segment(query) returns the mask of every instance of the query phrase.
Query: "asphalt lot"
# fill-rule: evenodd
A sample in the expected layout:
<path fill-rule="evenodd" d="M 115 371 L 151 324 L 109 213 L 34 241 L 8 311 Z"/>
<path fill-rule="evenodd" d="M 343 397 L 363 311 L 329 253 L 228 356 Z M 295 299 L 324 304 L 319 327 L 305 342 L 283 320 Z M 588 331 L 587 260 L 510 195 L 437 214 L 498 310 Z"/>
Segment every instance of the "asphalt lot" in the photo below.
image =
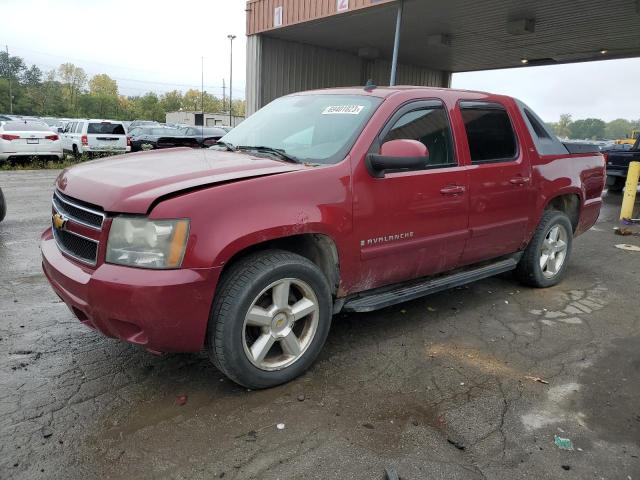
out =
<path fill-rule="evenodd" d="M 266 391 L 250 392 L 228 381 L 209 362 L 204 354 L 155 357 L 140 349 L 105 337 L 82 326 L 52 292 L 41 273 L 38 244 L 39 235 L 49 221 L 49 203 L 56 171 L 0 172 L 0 183 L 8 202 L 8 217 L 0 226 L 0 478 L 43 479 L 121 478 L 236 479 L 382 479 L 384 467 L 394 466 L 402 479 L 640 479 L 640 314 L 639 310 L 640 254 L 615 248 L 618 243 L 640 244 L 640 237 L 617 237 L 612 234 L 619 210 L 620 196 L 609 196 L 597 227 L 576 240 L 568 276 L 561 285 L 544 291 L 523 288 L 506 275 L 371 314 L 338 315 L 320 360 L 307 374 L 292 383 Z M 561 450 L 554 443 L 554 435 L 573 440 L 574 451 Z M 185 405 L 177 405 L 180 394 L 188 397 Z"/>

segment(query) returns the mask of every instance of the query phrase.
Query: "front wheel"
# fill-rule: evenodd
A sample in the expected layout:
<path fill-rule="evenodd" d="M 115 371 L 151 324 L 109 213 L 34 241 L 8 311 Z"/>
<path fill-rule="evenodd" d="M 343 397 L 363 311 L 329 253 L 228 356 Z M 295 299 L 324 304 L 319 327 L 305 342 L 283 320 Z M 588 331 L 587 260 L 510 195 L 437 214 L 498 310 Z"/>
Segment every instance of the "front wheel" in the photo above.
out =
<path fill-rule="evenodd" d="M 316 359 L 324 344 L 330 328 L 332 313 L 331 295 L 326 278 L 317 266 L 304 257 L 284 251 L 270 250 L 250 255 L 229 268 L 223 277 L 213 305 L 207 337 L 207 346 L 210 357 L 215 365 L 233 381 L 248 388 L 256 389 L 272 387 L 292 380 L 308 369 Z"/>
<path fill-rule="evenodd" d="M 538 226 L 517 267 L 516 274 L 520 281 L 527 285 L 542 288 L 553 286 L 560 282 L 566 270 L 572 247 L 573 229 L 568 216 L 562 212 L 554 210 L 547 210 L 543 215 Z"/>

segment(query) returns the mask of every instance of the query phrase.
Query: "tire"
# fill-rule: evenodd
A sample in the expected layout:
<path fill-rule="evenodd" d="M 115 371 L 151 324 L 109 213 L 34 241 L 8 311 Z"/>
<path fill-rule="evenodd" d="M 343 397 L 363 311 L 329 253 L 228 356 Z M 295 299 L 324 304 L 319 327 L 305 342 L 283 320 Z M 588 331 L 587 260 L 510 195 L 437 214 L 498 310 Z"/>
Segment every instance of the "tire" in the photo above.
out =
<path fill-rule="evenodd" d="M 525 250 L 515 272 L 518 279 L 526 285 L 539 288 L 546 288 L 555 285 L 561 281 L 566 271 L 572 248 L 573 230 L 569 217 L 565 213 L 555 210 L 546 210 L 543 215 L 529 244 Z M 553 238 L 552 230 L 558 232 L 558 237 L 564 244 L 564 250 Z M 547 257 L 550 262 L 542 266 L 544 262 L 543 256 L 546 252 L 553 257 Z M 560 259 L 559 254 L 563 254 L 559 265 L 554 259 Z"/>
<path fill-rule="evenodd" d="M 327 280 L 318 267 L 306 258 L 289 252 L 278 250 L 269 250 L 249 255 L 230 267 L 221 280 L 213 305 L 209 321 L 207 336 L 207 350 L 214 365 L 233 381 L 247 388 L 260 389 L 272 387 L 289 381 L 299 376 L 309 368 L 318 356 L 328 336 L 332 318 L 332 298 Z M 251 316 L 247 316 L 250 310 L 255 313 Z M 312 304 L 317 307 L 311 312 Z"/>
<path fill-rule="evenodd" d="M 0 188 L 0 222 L 3 221 L 6 215 L 6 202 L 2 191 Z"/>
<path fill-rule="evenodd" d="M 619 177 L 613 177 L 614 179 L 613 181 L 607 188 L 609 192 L 616 193 L 622 192 L 625 186 L 626 180 L 625 178 Z M 609 184 L 609 181 L 607 181 L 607 184 Z"/>
<path fill-rule="evenodd" d="M 80 155 L 78 150 L 77 145 L 74 144 L 72 148 L 72 154 L 74 158 L 76 160 L 80 158 Z"/>

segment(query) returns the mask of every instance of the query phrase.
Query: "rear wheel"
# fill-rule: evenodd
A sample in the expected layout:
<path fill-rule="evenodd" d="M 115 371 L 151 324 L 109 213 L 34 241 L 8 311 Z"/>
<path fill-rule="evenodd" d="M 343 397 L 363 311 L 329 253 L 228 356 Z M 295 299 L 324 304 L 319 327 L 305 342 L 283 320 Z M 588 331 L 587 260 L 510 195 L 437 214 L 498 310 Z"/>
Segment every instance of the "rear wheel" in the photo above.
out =
<path fill-rule="evenodd" d="M 221 281 L 212 310 L 207 338 L 207 346 L 210 357 L 216 366 L 232 380 L 246 387 L 256 389 L 272 387 L 294 379 L 308 369 L 315 360 L 323 347 L 329 331 L 332 313 L 331 296 L 327 280 L 317 266 L 305 258 L 285 251 L 272 250 L 253 254 L 241 260 L 227 271 Z"/>
<path fill-rule="evenodd" d="M 77 145 L 74 144 L 72 148 L 73 149 L 72 152 L 73 156 L 75 159 L 79 159 L 80 156 Z"/>
<path fill-rule="evenodd" d="M 566 270 L 572 247 L 573 229 L 568 216 L 562 212 L 554 210 L 548 210 L 544 214 L 516 269 L 516 274 L 520 281 L 528 285 L 541 288 L 553 286 L 561 281 Z"/>
<path fill-rule="evenodd" d="M 619 193 L 623 190 L 626 182 L 626 179 L 622 177 L 608 177 L 607 182 L 608 187 L 607 188 L 609 192 Z"/>

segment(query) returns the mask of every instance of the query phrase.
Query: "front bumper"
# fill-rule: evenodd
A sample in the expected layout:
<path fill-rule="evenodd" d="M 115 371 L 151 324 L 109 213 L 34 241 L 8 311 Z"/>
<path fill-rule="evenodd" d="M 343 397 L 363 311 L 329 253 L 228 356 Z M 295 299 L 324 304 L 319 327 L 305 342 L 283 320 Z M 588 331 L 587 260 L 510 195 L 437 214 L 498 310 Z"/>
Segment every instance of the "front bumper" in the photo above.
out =
<path fill-rule="evenodd" d="M 197 352 L 203 348 L 212 301 L 220 269 L 147 270 L 107 264 L 100 265 L 94 270 L 81 265 L 63 255 L 56 245 L 50 228 L 42 234 L 41 245 L 43 270 L 53 289 L 82 323 L 111 337 L 142 346 L 151 352 Z"/>

